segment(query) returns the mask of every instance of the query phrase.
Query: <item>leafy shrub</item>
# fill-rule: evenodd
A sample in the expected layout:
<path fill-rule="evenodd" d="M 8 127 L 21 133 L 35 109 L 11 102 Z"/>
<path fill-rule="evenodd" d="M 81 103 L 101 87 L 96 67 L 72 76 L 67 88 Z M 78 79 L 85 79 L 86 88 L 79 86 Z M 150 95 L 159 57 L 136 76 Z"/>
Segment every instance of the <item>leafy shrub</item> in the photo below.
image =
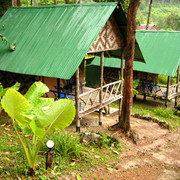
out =
<path fill-rule="evenodd" d="M 50 98 L 41 98 L 45 93 L 49 91 L 48 87 L 44 84 L 40 82 L 35 82 L 29 89 L 24 96 L 14 89 L 10 87 L 6 92 L 1 101 L 2 107 L 9 116 L 11 117 L 15 131 L 23 148 L 25 156 L 29 165 L 29 174 L 34 176 L 35 172 L 35 166 L 39 150 L 47 134 L 55 132 L 55 130 L 61 130 L 65 128 L 71 124 L 74 118 L 75 114 L 75 108 L 73 102 L 69 100 L 65 99 L 56 101 Z M 28 139 L 25 135 L 24 128 L 25 128 L 31 131 L 33 135 L 31 144 Z M 19 127 L 23 132 L 24 133 L 19 133 Z"/>
<path fill-rule="evenodd" d="M 110 146 L 118 147 L 119 145 L 119 140 L 117 138 L 113 137 L 107 133 L 99 132 L 97 133 L 101 136 L 100 137 L 98 144 L 99 147 L 112 147 Z"/>
<path fill-rule="evenodd" d="M 160 75 L 158 76 L 159 84 L 166 85 L 167 85 L 168 76 L 164 75 Z M 170 82 L 171 85 L 176 84 L 176 78 L 172 78 L 171 77 Z"/>
<path fill-rule="evenodd" d="M 54 135 L 51 137 L 54 142 L 54 149 L 56 153 L 56 155 L 60 155 L 61 156 L 69 159 L 70 161 L 74 156 L 79 158 L 82 153 L 82 148 L 81 144 L 77 135 L 76 136 L 71 134 L 72 133 L 59 132 L 59 133 Z"/>
<path fill-rule="evenodd" d="M 162 117 L 167 118 L 172 118 L 174 113 L 174 110 L 169 108 L 165 108 L 159 107 L 158 108 L 153 110 L 156 114 Z"/>

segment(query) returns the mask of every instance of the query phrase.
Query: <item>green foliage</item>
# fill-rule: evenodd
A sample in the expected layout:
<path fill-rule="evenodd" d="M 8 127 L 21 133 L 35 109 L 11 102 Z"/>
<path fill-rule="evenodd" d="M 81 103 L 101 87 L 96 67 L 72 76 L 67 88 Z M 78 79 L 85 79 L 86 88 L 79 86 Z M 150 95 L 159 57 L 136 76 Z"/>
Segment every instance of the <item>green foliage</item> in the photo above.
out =
<path fill-rule="evenodd" d="M 133 88 L 136 89 L 138 87 L 139 83 L 139 79 L 134 79 L 133 82 Z"/>
<path fill-rule="evenodd" d="M 55 145 L 54 144 L 54 149 L 56 153 L 56 156 L 62 156 L 63 158 L 67 158 L 68 160 L 72 160 L 73 157 L 80 157 L 82 153 L 82 146 L 79 140 L 79 136 L 75 135 L 72 135 L 72 133 L 60 132 L 58 134 L 54 134 L 51 138 L 53 141 Z"/>
<path fill-rule="evenodd" d="M 167 85 L 167 82 L 168 76 L 162 75 L 158 75 L 158 84 L 165 85 Z"/>
<path fill-rule="evenodd" d="M 180 5 L 179 1 L 175 1 L 172 3 L 165 3 L 155 2 L 154 0 L 152 7 L 150 22 L 150 24 L 154 24 L 155 25 L 161 29 L 167 30 L 170 29 L 176 30 L 180 30 Z M 149 7 L 149 3 L 143 0 L 138 11 L 137 18 L 139 22 L 140 20 L 140 24 L 145 24 L 147 23 L 147 19 Z"/>
<path fill-rule="evenodd" d="M 0 82 L 0 101 L 1 99 L 9 88 L 3 88 L 2 84 Z M 18 91 L 20 87 L 20 83 L 16 82 L 12 87 L 9 87 L 15 89 L 17 91 Z M 0 114 L 2 110 L 1 100 L 0 103 Z"/>
<path fill-rule="evenodd" d="M 139 83 L 139 79 L 134 79 L 133 82 L 133 94 L 136 95 L 139 93 L 136 89 L 138 87 Z"/>
<path fill-rule="evenodd" d="M 158 115 L 164 118 L 173 118 L 174 113 L 174 109 L 166 108 L 159 107 L 153 110 L 157 115 Z"/>
<path fill-rule="evenodd" d="M 158 75 L 158 84 L 165 85 L 167 85 L 168 77 L 169 76 L 163 75 Z M 171 77 L 170 82 L 171 85 L 176 84 L 176 76 L 175 78 Z"/>
<path fill-rule="evenodd" d="M 4 43 L 5 41 L 6 44 L 10 44 L 9 45 L 10 50 L 14 51 L 16 48 L 16 43 L 10 43 L 6 37 L 5 37 L 1 34 L 0 33 L 0 37 Z"/>
<path fill-rule="evenodd" d="M 43 83 L 39 82 L 35 82 L 28 91 L 25 96 L 21 95 L 21 94 L 12 88 L 8 89 L 2 99 L 2 106 L 11 118 L 12 119 L 14 128 L 20 141 L 25 153 L 30 168 L 34 168 L 37 158 L 38 153 L 43 141 L 48 133 L 53 132 L 56 130 L 60 130 L 70 125 L 74 118 L 75 114 L 75 108 L 73 102 L 70 100 L 65 99 L 52 102 L 52 100 L 48 101 L 38 96 L 43 95 L 48 89 Z M 19 125 L 22 131 L 25 129 L 21 127 L 23 126 L 28 127 L 32 132 L 33 135 L 31 144 L 25 137 L 24 131 L 23 136 L 18 132 Z M 37 110 L 40 109 L 39 113 Z M 46 102 L 50 102 L 49 104 Z M 46 103 L 42 102 L 45 101 Z"/>
<path fill-rule="evenodd" d="M 120 144 L 119 140 L 117 138 L 113 137 L 107 133 L 100 132 L 96 133 L 100 135 L 100 138 L 98 144 L 99 147 L 113 147 L 111 146 L 115 147 L 118 147 Z"/>

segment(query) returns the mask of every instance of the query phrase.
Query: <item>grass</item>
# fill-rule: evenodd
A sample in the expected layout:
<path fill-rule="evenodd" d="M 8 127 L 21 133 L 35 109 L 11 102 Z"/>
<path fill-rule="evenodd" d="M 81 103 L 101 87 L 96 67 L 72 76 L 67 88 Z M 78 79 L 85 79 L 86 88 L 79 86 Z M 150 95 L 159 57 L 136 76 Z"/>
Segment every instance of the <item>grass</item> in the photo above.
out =
<path fill-rule="evenodd" d="M 170 108 L 163 107 L 151 108 L 143 107 L 143 105 L 139 104 L 138 105 L 134 104 L 133 106 L 132 113 L 139 113 L 141 115 L 148 115 L 154 117 L 156 117 L 163 121 L 166 121 L 171 124 L 170 125 L 175 131 L 178 128 L 180 128 L 180 117 L 178 115 L 174 115 L 175 110 Z M 112 107 L 118 108 L 118 102 L 114 102 L 112 105 Z"/>
<path fill-rule="evenodd" d="M 120 143 L 117 147 L 113 146 L 104 146 L 105 143 L 109 142 L 108 138 L 106 138 L 110 136 L 106 133 L 102 135 L 101 146 L 96 146 L 93 144 L 81 144 L 77 135 L 72 133 L 62 132 L 64 133 L 58 133 L 51 137 L 55 143 L 55 147 L 53 149 L 55 153 L 54 160 L 54 170 L 45 170 L 45 155 L 48 150 L 45 143 L 41 149 L 39 158 L 37 162 L 36 169 L 36 179 L 57 179 L 57 177 L 62 178 L 63 175 L 67 175 L 71 176 L 73 174 L 80 175 L 84 177 L 91 173 L 91 168 L 99 167 L 97 166 L 102 165 L 106 165 L 116 160 L 118 155 L 118 154 L 114 152 L 122 152 L 122 144 Z M 1 118 L 0 123 L 0 175 L 0 179 L 17 179 L 17 177 L 24 179 L 32 179 L 27 174 L 28 169 L 27 164 L 22 147 L 20 146 L 19 142 L 12 125 L 8 123 L 7 118 Z"/>

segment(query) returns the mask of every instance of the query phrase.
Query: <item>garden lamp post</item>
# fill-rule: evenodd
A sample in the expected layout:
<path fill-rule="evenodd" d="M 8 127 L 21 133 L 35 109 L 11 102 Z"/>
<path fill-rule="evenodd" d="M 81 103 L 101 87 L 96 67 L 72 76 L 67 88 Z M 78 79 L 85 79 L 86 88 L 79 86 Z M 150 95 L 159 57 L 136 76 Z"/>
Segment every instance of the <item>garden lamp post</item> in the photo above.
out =
<path fill-rule="evenodd" d="M 48 140 L 46 144 L 49 149 L 49 150 L 46 154 L 46 169 L 47 169 L 51 168 L 52 170 L 53 165 L 54 151 L 52 151 L 53 145 L 54 147 L 54 142 L 51 140 L 49 140 L 49 142 Z"/>

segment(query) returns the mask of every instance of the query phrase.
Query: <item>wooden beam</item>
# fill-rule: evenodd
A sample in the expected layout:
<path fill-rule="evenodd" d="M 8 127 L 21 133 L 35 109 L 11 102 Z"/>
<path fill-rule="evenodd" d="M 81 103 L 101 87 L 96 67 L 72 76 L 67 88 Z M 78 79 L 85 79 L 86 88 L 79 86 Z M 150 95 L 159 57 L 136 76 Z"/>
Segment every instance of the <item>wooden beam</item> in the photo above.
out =
<path fill-rule="evenodd" d="M 100 65 L 101 69 L 100 82 L 100 97 L 99 98 L 100 106 L 102 106 L 103 100 L 103 78 L 104 64 L 104 52 L 101 53 L 101 57 L 100 62 L 101 60 Z M 102 107 L 99 111 L 99 125 L 102 125 L 102 109 L 103 111 Z"/>
<path fill-rule="evenodd" d="M 123 78 L 124 64 L 124 48 L 122 48 L 121 63 L 121 82 L 120 93 L 122 96 L 123 92 Z M 123 99 L 120 99 L 119 102 L 119 120 L 120 122 L 121 115 L 122 105 Z"/>
<path fill-rule="evenodd" d="M 170 76 L 168 76 L 167 87 L 166 96 L 165 105 L 167 108 L 168 104 L 168 98 L 169 94 L 170 80 Z"/>
<path fill-rule="evenodd" d="M 180 69 L 180 64 L 177 71 L 177 78 L 176 82 L 177 84 L 176 92 L 178 95 L 179 91 L 179 83 Z M 175 108 L 177 106 L 178 96 L 175 98 Z"/>
<path fill-rule="evenodd" d="M 79 66 L 75 74 L 76 78 L 75 94 L 75 100 L 76 114 L 76 132 L 80 132 L 80 125 L 79 110 L 80 110 L 79 107 Z"/>

